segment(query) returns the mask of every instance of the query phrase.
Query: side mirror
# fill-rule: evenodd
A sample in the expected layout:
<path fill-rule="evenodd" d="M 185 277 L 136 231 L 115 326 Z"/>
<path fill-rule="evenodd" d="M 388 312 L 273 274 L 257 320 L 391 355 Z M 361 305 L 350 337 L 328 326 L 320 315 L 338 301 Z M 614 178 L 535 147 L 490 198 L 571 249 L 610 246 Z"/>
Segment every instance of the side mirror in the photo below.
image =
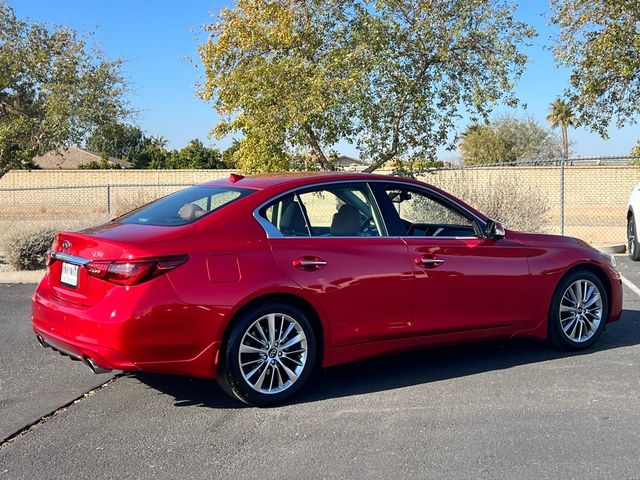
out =
<path fill-rule="evenodd" d="M 483 234 L 484 238 L 495 240 L 501 239 L 505 237 L 505 232 L 504 228 L 501 223 L 494 221 L 496 220 L 489 219 L 486 223 Z"/>

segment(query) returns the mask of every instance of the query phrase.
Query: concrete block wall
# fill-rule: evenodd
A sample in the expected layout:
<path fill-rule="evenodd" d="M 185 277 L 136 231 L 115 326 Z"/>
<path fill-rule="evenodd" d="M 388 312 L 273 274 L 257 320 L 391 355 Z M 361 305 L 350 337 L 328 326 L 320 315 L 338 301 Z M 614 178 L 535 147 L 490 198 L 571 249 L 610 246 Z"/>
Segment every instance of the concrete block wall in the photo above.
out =
<path fill-rule="evenodd" d="M 227 177 L 234 170 L 34 170 L 30 171 L 10 171 L 0 179 L 0 231 L 4 233 L 24 225 L 38 221 L 58 224 L 81 220 L 84 215 L 101 220 L 118 213 L 191 184 Z M 640 182 L 640 166 L 578 166 L 566 165 L 565 170 L 565 233 L 583 238 L 592 243 L 624 243 L 627 200 L 634 186 Z M 560 166 L 510 166 L 437 171 L 423 175 L 420 179 L 434 185 L 446 187 L 453 179 L 495 189 L 501 179 L 516 178 L 519 185 L 533 189 L 546 198 L 550 207 L 549 216 L 550 232 L 558 233 L 560 229 Z M 15 189 L 31 189 L 27 191 L 15 191 Z"/>

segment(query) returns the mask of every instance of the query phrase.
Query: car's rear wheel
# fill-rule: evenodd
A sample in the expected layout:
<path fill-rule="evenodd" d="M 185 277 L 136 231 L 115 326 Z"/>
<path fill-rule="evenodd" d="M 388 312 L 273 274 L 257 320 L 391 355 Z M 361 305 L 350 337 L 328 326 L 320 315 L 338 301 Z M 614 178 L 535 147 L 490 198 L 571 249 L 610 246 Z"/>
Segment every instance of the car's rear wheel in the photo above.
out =
<path fill-rule="evenodd" d="M 218 381 L 224 391 L 233 397 L 248 404 L 258 406 L 267 406 L 279 404 L 287 400 L 302 388 L 310 375 L 316 360 L 316 336 L 310 321 L 302 310 L 293 305 L 281 302 L 274 302 L 260 305 L 242 313 L 232 326 L 221 352 Z"/>
<path fill-rule="evenodd" d="M 630 215 L 627 221 L 627 230 L 628 250 L 628 254 L 631 259 L 635 261 L 640 260 L 640 247 L 637 236 L 635 219 L 633 215 Z"/>
<path fill-rule="evenodd" d="M 553 297 L 549 319 L 549 329 L 550 339 L 558 346 L 565 349 L 576 350 L 588 348 L 599 338 L 606 325 L 608 312 L 608 299 L 606 290 L 600 279 L 594 273 L 584 270 L 579 270 L 569 274 L 560 282 Z"/>

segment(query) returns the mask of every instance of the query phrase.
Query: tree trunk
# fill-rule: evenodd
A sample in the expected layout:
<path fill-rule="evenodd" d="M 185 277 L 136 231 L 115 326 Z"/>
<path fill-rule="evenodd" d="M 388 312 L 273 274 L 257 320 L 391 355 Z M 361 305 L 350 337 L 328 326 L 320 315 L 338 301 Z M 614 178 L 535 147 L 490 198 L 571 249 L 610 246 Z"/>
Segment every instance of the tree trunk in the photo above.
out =
<path fill-rule="evenodd" d="M 567 127 L 563 126 L 562 127 L 562 133 L 563 153 L 563 158 L 565 162 L 568 160 L 568 136 Z"/>
<path fill-rule="evenodd" d="M 331 171 L 335 169 L 334 168 L 330 161 L 327 158 L 319 144 L 319 143 L 315 134 L 310 126 L 306 125 L 304 128 L 306 134 L 312 151 L 317 161 L 320 165 L 323 170 L 327 170 Z"/>
<path fill-rule="evenodd" d="M 365 169 L 362 171 L 365 173 L 371 173 L 383 166 L 386 163 L 391 160 L 396 156 L 395 152 L 384 155 L 382 155 L 379 159 L 375 161 L 369 166 Z"/>
<path fill-rule="evenodd" d="M 396 157 L 398 153 L 400 145 L 400 124 L 410 103 L 411 96 L 419 84 L 425 78 L 428 68 L 443 61 L 440 56 L 436 55 L 435 56 L 425 59 L 424 63 L 412 83 L 399 101 L 397 112 L 395 116 L 392 128 L 392 137 L 391 148 L 387 153 L 383 153 L 377 160 L 364 170 L 365 173 L 371 173 L 379 168 L 389 161 Z"/>

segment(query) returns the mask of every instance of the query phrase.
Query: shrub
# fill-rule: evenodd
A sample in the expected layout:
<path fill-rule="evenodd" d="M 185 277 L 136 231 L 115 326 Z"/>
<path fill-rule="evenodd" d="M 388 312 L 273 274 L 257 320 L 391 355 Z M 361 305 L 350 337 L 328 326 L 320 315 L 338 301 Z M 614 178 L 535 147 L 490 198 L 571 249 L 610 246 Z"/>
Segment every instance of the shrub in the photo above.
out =
<path fill-rule="evenodd" d="M 27 230 L 14 234 L 6 239 L 3 247 L 6 255 L 5 260 L 7 263 L 17 270 L 35 270 L 45 268 L 45 257 L 46 251 L 51 247 L 57 229 L 48 228 L 33 229 Z"/>
<path fill-rule="evenodd" d="M 515 230 L 535 232 L 546 232 L 549 225 L 549 217 L 550 203 L 548 198 L 537 188 L 511 175 L 496 175 L 488 180 L 477 178 L 472 170 L 455 171 L 443 172 L 437 176 L 424 178 L 424 180 L 437 186 L 459 198 L 489 217 L 501 223 L 507 228 Z"/>
<path fill-rule="evenodd" d="M 93 160 L 83 164 L 78 165 L 78 168 L 84 170 L 100 170 L 121 169 L 122 167 L 115 163 L 108 161 L 104 159 L 99 160 L 101 161 Z"/>
<path fill-rule="evenodd" d="M 115 196 L 112 207 L 112 214 L 116 216 L 120 216 L 148 203 L 163 195 L 155 191 L 137 190 L 114 195 Z"/>

